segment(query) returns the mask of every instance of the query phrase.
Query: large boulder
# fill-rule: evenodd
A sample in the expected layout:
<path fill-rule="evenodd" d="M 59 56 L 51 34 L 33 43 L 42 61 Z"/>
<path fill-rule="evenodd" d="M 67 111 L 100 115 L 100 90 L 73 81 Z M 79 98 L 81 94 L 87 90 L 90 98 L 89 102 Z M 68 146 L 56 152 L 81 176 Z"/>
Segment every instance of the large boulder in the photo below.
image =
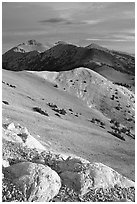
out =
<path fill-rule="evenodd" d="M 80 163 L 77 161 L 74 165 L 75 168 L 70 168 L 68 165 L 68 169 L 64 168 L 61 170 L 65 170 L 60 174 L 60 176 L 64 184 L 71 188 L 72 188 L 78 193 L 82 195 L 86 194 L 88 192 L 92 189 L 101 189 L 99 188 L 107 189 L 112 188 L 116 185 L 120 187 L 125 188 L 133 187 L 135 186 L 134 182 L 121 175 L 117 172 L 111 168 L 101 163 L 85 164 L 87 165 L 83 164 L 82 163 L 80 168 Z"/>
<path fill-rule="evenodd" d="M 26 197 L 27 201 L 31 202 L 35 201 L 36 202 L 47 202 L 57 195 L 61 186 L 61 180 L 57 173 L 50 168 L 50 167 L 42 165 L 43 164 L 38 164 L 30 162 L 22 162 L 17 164 L 16 164 L 6 168 L 5 171 L 6 177 L 8 177 L 12 178 L 12 182 L 18 186 L 20 186 L 21 189 Z"/>
<path fill-rule="evenodd" d="M 67 159 L 63 160 L 62 160 L 57 163 L 59 171 L 60 171 L 60 173 L 67 171 L 77 172 L 83 169 L 85 165 L 91 164 L 90 163 L 89 161 L 79 157 L 74 157 L 68 156 Z"/>

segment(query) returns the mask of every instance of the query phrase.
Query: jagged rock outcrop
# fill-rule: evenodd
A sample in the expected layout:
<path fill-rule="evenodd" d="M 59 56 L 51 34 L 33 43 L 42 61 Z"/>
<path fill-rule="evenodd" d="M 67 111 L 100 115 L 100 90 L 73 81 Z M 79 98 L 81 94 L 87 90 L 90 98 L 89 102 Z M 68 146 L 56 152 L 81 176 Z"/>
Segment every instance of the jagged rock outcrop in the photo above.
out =
<path fill-rule="evenodd" d="M 21 188 L 23 192 L 26 197 L 27 201 L 32 202 L 47 202 L 57 195 L 61 186 L 61 182 L 60 178 L 57 173 L 50 168 L 50 167 L 39 164 L 28 162 L 23 162 L 16 164 L 9 167 L 5 168 L 5 175 L 7 172 L 7 177 L 12 177 L 12 182 Z"/>
<path fill-rule="evenodd" d="M 38 42 L 35 40 L 28 40 L 27 42 L 19 44 L 19 45 L 14 48 L 13 49 L 14 52 L 27 53 L 27 52 L 36 51 L 40 53 L 45 51 L 46 50 L 50 48 L 50 45 L 49 44 L 45 45 L 42 45 L 44 44 Z"/>
<path fill-rule="evenodd" d="M 26 127 L 22 127 L 20 124 L 15 125 L 14 123 L 11 123 L 3 125 L 4 129 L 3 127 L 3 138 L 6 140 L 19 143 L 23 144 L 23 145 L 33 149 L 34 148 L 38 149 L 39 151 L 47 149 L 42 145 L 42 144 L 31 135 L 28 131 Z"/>

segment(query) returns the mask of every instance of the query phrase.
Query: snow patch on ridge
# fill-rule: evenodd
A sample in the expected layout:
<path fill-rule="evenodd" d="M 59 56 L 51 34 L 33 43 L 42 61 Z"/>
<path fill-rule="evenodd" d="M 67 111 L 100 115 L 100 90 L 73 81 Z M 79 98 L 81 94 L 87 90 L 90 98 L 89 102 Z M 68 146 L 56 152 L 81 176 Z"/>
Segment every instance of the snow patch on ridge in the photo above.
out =
<path fill-rule="evenodd" d="M 50 82 L 54 82 L 57 77 L 59 73 L 60 72 L 56 72 L 44 71 L 27 71 L 27 72 L 37 75 L 37 76 L 42 78 Z"/>

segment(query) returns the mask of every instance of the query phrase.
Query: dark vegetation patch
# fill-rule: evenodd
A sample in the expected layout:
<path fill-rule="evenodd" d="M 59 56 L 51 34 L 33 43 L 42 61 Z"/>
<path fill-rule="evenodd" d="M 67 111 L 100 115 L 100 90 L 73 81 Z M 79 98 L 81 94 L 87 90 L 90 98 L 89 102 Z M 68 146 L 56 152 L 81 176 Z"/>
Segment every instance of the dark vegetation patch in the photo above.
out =
<path fill-rule="evenodd" d="M 131 85 L 125 83 L 113 82 L 113 84 L 114 84 L 126 87 L 127 88 L 132 88 Z"/>
<path fill-rule="evenodd" d="M 115 98 L 115 96 L 113 95 L 109 98 L 112 100 L 116 99 Z"/>
<path fill-rule="evenodd" d="M 105 129 L 104 125 L 105 127 L 105 123 L 96 118 L 91 118 L 93 119 L 89 120 L 90 122 L 95 124 L 99 126 L 100 126 L 100 127 Z"/>
<path fill-rule="evenodd" d="M 30 99 L 33 101 L 35 100 L 29 96 L 26 97 Z"/>
<path fill-rule="evenodd" d="M 58 113 L 55 113 L 56 116 L 61 117 Z"/>
<path fill-rule="evenodd" d="M 121 134 L 124 134 L 132 138 L 133 139 L 135 139 L 135 135 L 132 133 L 130 129 L 125 126 L 120 124 L 116 119 L 111 119 L 110 122 L 112 124 L 111 129 L 114 131 L 110 132 L 108 133 L 110 133 L 117 137 L 119 137 L 120 139 L 125 140 L 125 139 L 121 139 L 124 138 L 125 137 Z"/>
<path fill-rule="evenodd" d="M 125 120 L 129 121 L 127 122 L 132 122 L 134 120 L 131 118 L 125 118 Z"/>
<path fill-rule="evenodd" d="M 115 109 L 119 110 L 123 108 L 121 106 L 117 106 L 116 105 Z"/>
<path fill-rule="evenodd" d="M 16 88 L 16 86 L 14 85 L 12 85 L 3 81 L 2 82 L 2 83 L 12 88 Z"/>
<path fill-rule="evenodd" d="M 5 104 L 8 105 L 10 104 L 6 101 L 1 101 Z"/>
<path fill-rule="evenodd" d="M 53 86 L 56 88 L 58 88 L 58 85 L 56 84 Z"/>
<path fill-rule="evenodd" d="M 33 110 L 34 111 L 46 116 L 49 116 L 47 112 L 42 110 L 42 109 L 38 107 L 34 107 L 32 108 Z"/>
<path fill-rule="evenodd" d="M 62 109 L 58 108 L 56 104 L 51 103 L 47 103 L 48 106 L 52 108 L 52 110 L 53 110 L 58 113 L 64 115 L 68 114 L 67 113 L 65 109 Z"/>
<path fill-rule="evenodd" d="M 124 141 L 125 141 L 125 140 L 124 136 L 116 132 L 116 130 L 112 131 L 107 131 L 107 132 L 116 137 Z"/>

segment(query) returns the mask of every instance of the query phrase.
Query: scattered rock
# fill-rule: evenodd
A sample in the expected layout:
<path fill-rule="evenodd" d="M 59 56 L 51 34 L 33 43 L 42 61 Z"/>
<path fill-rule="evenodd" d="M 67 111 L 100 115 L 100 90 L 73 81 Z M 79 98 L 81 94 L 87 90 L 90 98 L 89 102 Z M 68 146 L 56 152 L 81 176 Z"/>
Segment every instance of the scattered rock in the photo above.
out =
<path fill-rule="evenodd" d="M 6 160 L 2 160 L 2 165 L 4 168 L 10 166 L 9 162 Z"/>
<path fill-rule="evenodd" d="M 7 127 L 8 130 L 14 130 L 15 128 L 15 127 L 14 123 L 10 123 Z"/>
<path fill-rule="evenodd" d="M 29 148 L 33 148 L 31 149 L 35 148 L 39 151 L 46 150 L 46 148 L 37 140 L 33 137 L 34 136 L 29 135 L 25 143 L 25 145 Z"/>
<path fill-rule="evenodd" d="M 7 174 L 8 172 L 8 177 L 12 177 L 12 179 L 13 183 L 19 186 L 22 190 L 25 196 L 29 202 L 46 202 L 50 201 L 53 197 L 57 195 L 61 186 L 61 182 L 60 178 L 57 173 L 50 168 L 50 167 L 42 165 L 43 164 L 37 164 L 29 162 L 22 162 L 17 164 L 16 164 L 6 168 Z"/>

